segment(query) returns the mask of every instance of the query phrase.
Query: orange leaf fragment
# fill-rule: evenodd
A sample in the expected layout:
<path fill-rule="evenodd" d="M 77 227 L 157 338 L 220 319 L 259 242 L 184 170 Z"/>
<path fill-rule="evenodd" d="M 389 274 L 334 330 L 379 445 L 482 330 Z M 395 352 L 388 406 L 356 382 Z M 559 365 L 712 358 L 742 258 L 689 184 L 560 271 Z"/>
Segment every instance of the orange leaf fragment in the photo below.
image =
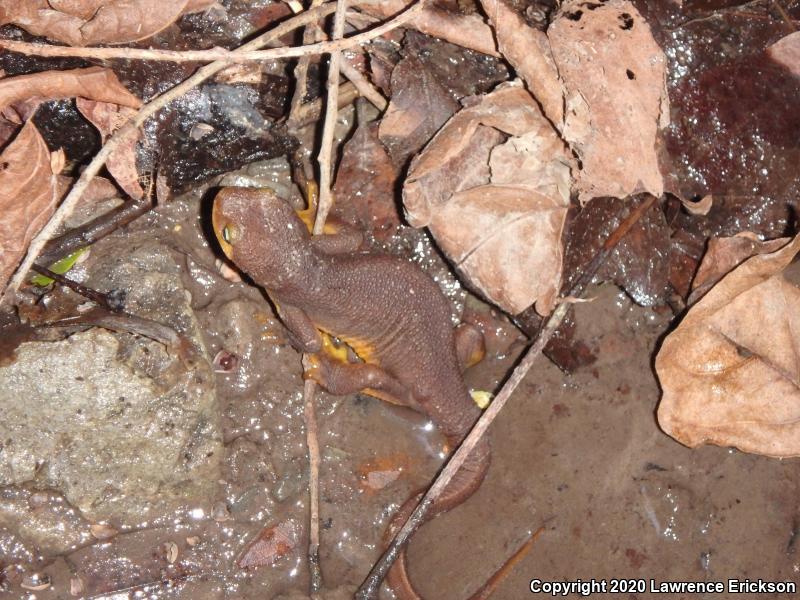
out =
<path fill-rule="evenodd" d="M 293 551 L 299 542 L 300 526 L 293 520 L 287 520 L 280 523 L 264 528 L 248 546 L 238 560 L 237 565 L 243 569 L 270 565 Z"/>

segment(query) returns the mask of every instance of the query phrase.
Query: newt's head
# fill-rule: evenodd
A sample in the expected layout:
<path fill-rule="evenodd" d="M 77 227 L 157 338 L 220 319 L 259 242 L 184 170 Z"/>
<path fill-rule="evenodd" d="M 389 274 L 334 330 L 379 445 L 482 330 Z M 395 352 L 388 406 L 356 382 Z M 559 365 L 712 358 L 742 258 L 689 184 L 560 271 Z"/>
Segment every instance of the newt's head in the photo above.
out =
<path fill-rule="evenodd" d="M 293 209 L 270 189 L 227 187 L 216 194 L 212 210 L 212 226 L 224 254 L 259 284 L 268 289 L 277 289 L 301 274 L 305 266 L 304 258 L 308 252 L 309 233 Z"/>

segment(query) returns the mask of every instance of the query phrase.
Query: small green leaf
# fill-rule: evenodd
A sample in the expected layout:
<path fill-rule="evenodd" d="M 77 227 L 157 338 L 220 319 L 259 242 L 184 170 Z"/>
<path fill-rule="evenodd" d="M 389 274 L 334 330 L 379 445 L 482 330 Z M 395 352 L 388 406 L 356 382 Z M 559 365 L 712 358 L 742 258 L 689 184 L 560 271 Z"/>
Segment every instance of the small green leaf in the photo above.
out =
<path fill-rule="evenodd" d="M 48 267 L 50 271 L 59 274 L 63 274 L 67 272 L 73 267 L 80 256 L 90 248 L 85 246 L 60 259 Z M 48 277 L 37 274 L 30 279 L 31 283 L 37 286 L 44 287 L 51 284 L 54 280 Z"/>

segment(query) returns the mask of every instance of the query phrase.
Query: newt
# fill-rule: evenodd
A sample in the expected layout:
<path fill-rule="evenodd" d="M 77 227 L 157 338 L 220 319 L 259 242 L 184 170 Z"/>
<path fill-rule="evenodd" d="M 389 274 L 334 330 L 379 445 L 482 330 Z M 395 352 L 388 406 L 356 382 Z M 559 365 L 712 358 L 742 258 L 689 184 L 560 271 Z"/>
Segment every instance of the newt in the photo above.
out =
<path fill-rule="evenodd" d="M 269 189 L 223 188 L 213 200 L 212 226 L 224 254 L 268 293 L 295 349 L 313 355 L 305 374 L 331 393 L 339 396 L 362 391 L 392 403 L 408 407 L 425 414 L 446 438 L 449 448 L 456 448 L 481 414 L 464 382 L 461 369 L 482 350 L 482 335 L 470 326 L 452 327 L 449 304 L 436 283 L 417 266 L 396 257 L 358 251 L 362 241 L 361 233 L 349 231 L 313 236 L 292 208 Z M 430 511 L 429 518 L 455 507 L 471 496 L 483 481 L 490 463 L 490 444 L 484 439 L 473 451 Z M 409 580 L 404 552 L 389 571 L 387 582 L 401 600 L 420 599 Z M 334 336 L 349 345 L 363 362 L 346 362 L 325 351 L 325 333 Z M 417 492 L 402 505 L 389 524 L 384 541 L 388 541 L 406 520 L 421 496 Z"/>

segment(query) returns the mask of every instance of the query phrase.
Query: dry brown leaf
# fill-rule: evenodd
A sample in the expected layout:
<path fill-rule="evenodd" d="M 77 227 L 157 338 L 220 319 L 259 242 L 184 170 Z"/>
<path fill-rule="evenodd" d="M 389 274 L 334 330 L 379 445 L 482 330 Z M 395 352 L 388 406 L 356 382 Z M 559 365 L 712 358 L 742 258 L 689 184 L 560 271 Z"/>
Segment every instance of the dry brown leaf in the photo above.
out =
<path fill-rule="evenodd" d="M 352 211 L 352 215 L 341 214 L 343 219 L 352 223 L 357 223 L 371 232 L 379 240 L 385 240 L 393 234 L 400 223 L 400 219 L 396 205 L 394 193 L 397 173 L 388 154 L 378 138 L 378 123 L 373 123 L 360 124 L 343 149 L 341 162 L 338 168 L 334 193 L 337 201 L 334 205 L 334 212 L 340 209 Z"/>
<path fill-rule="evenodd" d="M 786 281 L 781 273 L 800 250 L 800 235 L 778 251 L 751 257 L 724 277 L 691 308 L 676 330 L 666 338 L 656 358 L 656 369 L 663 391 L 658 413 L 659 424 L 664 431 L 685 445 L 692 447 L 705 443 L 736 447 L 741 450 L 777 457 L 800 456 L 800 289 Z"/>
<path fill-rule="evenodd" d="M 137 200 L 144 196 L 144 191 L 139 182 L 139 176 L 136 166 L 136 146 L 140 136 L 130 136 L 117 147 L 106 162 L 106 167 L 117 183 L 129 196 Z M 100 131 L 103 142 L 120 127 L 136 114 L 136 110 L 114 104 L 83 99 L 78 99 L 76 103 L 78 110 Z"/>
<path fill-rule="evenodd" d="M 254 540 L 250 543 L 237 562 L 240 569 L 253 568 L 270 565 L 284 556 L 292 552 L 299 542 L 300 528 L 297 522 L 291 520 L 287 520 L 272 526 L 265 527 Z"/>
<path fill-rule="evenodd" d="M 537 310 L 546 315 L 552 309 L 560 283 L 562 262 L 561 232 L 567 209 L 573 163 L 564 145 L 529 93 L 518 84 L 503 85 L 453 116 L 411 165 L 403 191 L 404 204 L 409 223 L 416 227 L 427 226 L 443 250 L 472 284 L 493 302 L 512 313 L 520 312 L 535 302 Z"/>
<path fill-rule="evenodd" d="M 0 222 L 0 290 L 4 287 L 25 252 L 30 241 L 47 221 L 64 190 L 63 181 L 51 169 L 51 156 L 45 143 L 32 121 L 28 121 L 17 136 L 4 150 L 0 156 L 0 214 L 4 215 Z"/>
<path fill-rule="evenodd" d="M 60 71 L 48 71 L 27 75 L 3 78 L 0 82 L 0 109 L 24 100 L 35 98 L 45 100 L 79 97 L 136 108 L 141 106 L 142 102 L 121 84 L 112 70 L 100 67 L 89 67 L 89 68 Z"/>
<path fill-rule="evenodd" d="M 138 41 L 154 35 L 176 21 L 182 14 L 203 10 L 213 4 L 213 0 L 51 0 L 0 0 L 0 24 L 12 23 L 25 29 L 30 33 L 43 36 L 75 46 L 105 43 L 116 44 Z"/>
<path fill-rule="evenodd" d="M 630 1 L 613 0 L 600 4 L 574 0 L 562 6 L 559 16 L 547 30 L 556 67 L 564 83 L 565 105 L 564 137 L 581 160 L 582 169 L 577 175 L 576 188 L 582 201 L 601 196 L 624 197 L 644 190 L 658 197 L 663 193 L 663 179 L 658 167 L 656 144 L 659 127 L 663 127 L 668 116 L 667 97 L 665 85 L 666 60 L 647 23 Z"/>
<path fill-rule="evenodd" d="M 423 33 L 484 54 L 498 56 L 492 30 L 479 14 L 463 14 L 443 10 L 429 4 L 407 25 Z M 356 0 L 350 4 L 355 8 L 379 18 L 387 18 L 397 14 L 411 5 L 411 0 Z"/>
<path fill-rule="evenodd" d="M 787 243 L 789 238 L 783 238 L 767 241 L 760 241 L 758 236 L 750 232 L 743 232 L 734 236 L 725 238 L 713 238 L 709 240 L 705 254 L 692 282 L 692 292 L 689 298 L 689 304 L 693 304 L 723 277 L 740 264 L 752 256 L 774 252 Z"/>
<path fill-rule="evenodd" d="M 540 103 L 544 113 L 556 127 L 561 127 L 563 123 L 564 90 L 552 54 L 549 41 L 545 33 L 528 25 L 522 17 L 502 0 L 481 0 L 481 3 L 493 26 L 501 54 L 509 61 L 533 95 Z"/>
<path fill-rule="evenodd" d="M 794 32 L 782 38 L 777 42 L 767 48 L 767 54 L 775 61 L 784 66 L 796 75 L 800 75 L 800 32 Z"/>
<path fill-rule="evenodd" d="M 390 103 L 381 121 L 379 132 L 380 139 L 387 148 L 395 164 L 399 166 L 404 165 L 408 158 L 420 150 L 459 107 L 457 103 L 423 63 L 417 57 L 412 56 L 402 59 L 394 68 L 391 80 L 392 94 Z"/>

